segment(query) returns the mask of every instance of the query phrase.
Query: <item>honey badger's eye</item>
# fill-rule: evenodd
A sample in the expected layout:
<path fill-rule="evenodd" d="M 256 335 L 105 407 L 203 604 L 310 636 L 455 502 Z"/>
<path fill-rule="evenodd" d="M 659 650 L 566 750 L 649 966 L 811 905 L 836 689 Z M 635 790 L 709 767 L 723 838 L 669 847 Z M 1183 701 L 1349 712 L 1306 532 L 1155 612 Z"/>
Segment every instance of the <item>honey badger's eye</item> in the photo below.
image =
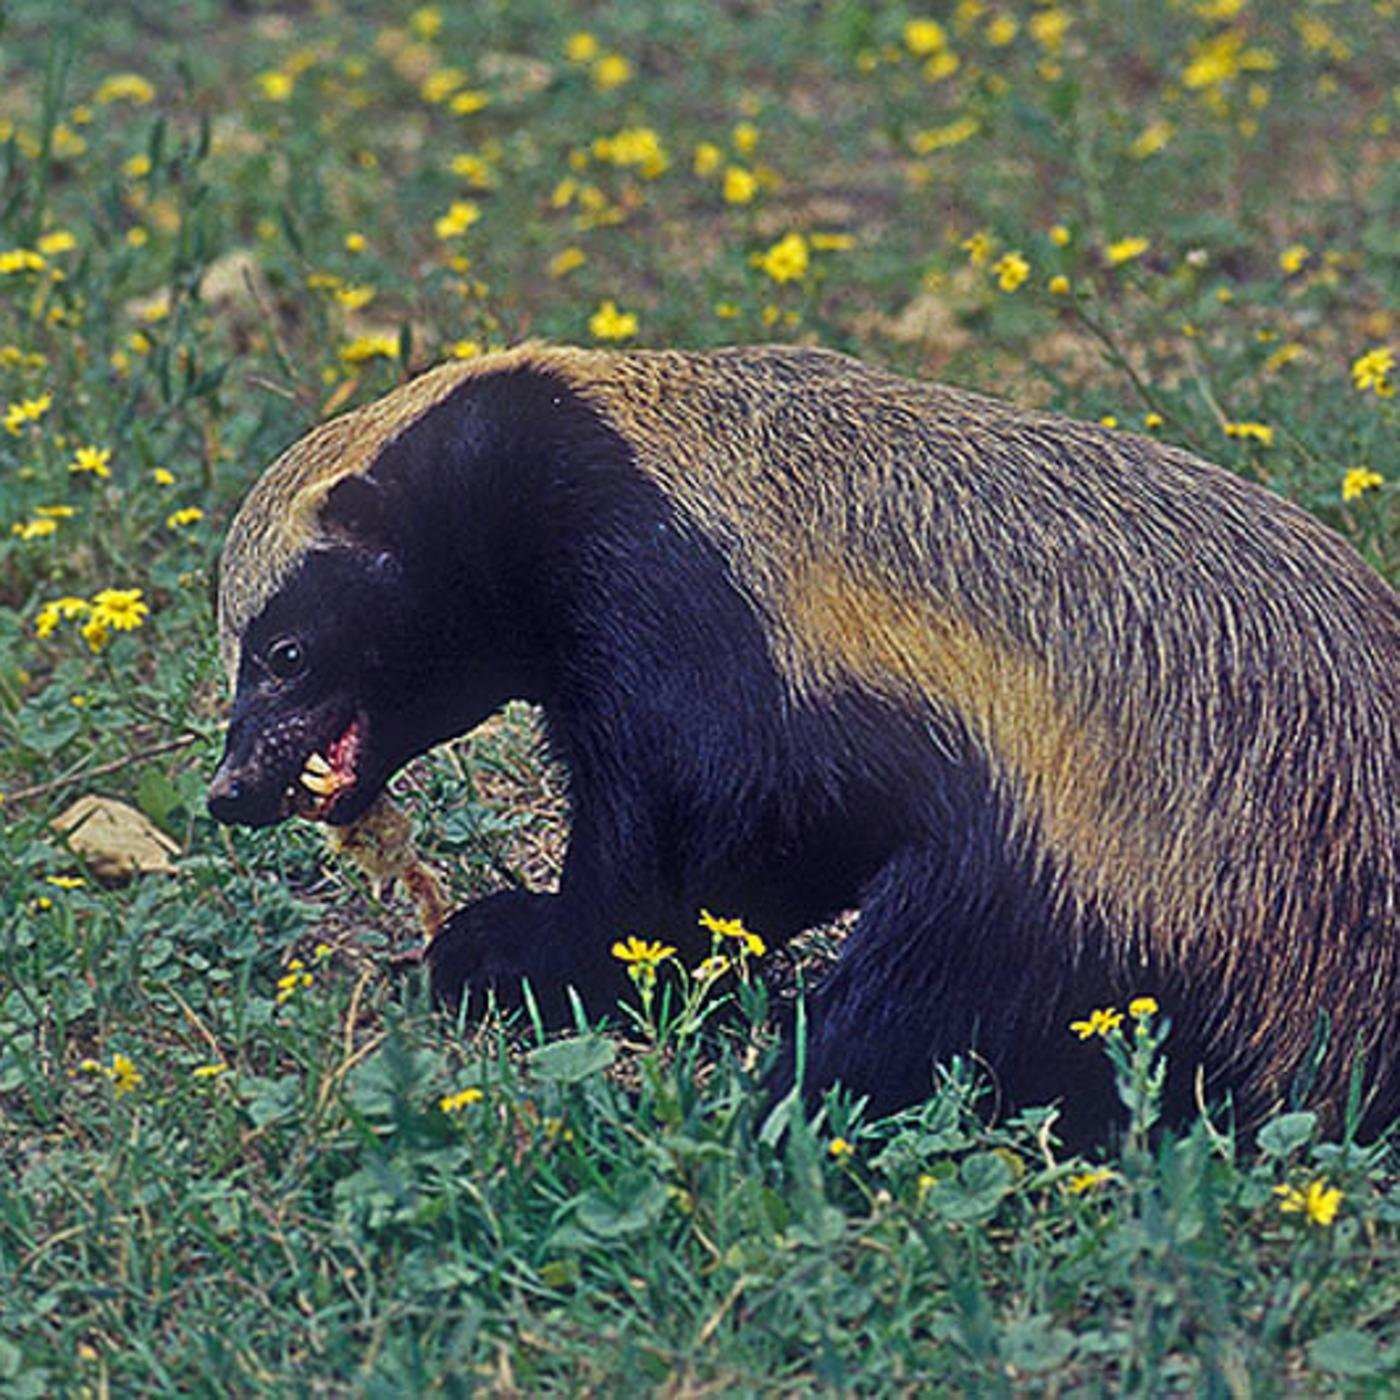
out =
<path fill-rule="evenodd" d="M 297 638 L 285 637 L 274 642 L 268 649 L 266 656 L 267 666 L 276 677 L 283 679 L 289 679 L 299 674 L 305 667 L 305 650 Z"/>

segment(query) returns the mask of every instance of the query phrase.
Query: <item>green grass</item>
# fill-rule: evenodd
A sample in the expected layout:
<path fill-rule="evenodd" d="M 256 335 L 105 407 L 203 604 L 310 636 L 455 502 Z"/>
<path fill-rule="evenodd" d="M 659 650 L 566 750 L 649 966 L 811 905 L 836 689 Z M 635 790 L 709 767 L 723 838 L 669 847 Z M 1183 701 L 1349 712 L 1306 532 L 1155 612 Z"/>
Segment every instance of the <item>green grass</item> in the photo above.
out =
<path fill-rule="evenodd" d="M 0 276 L 0 411 L 0 470 L 0 1385 L 6 1393 L 594 1389 L 1024 1392 L 1388 1393 L 1399 1382 L 1395 1149 L 1318 1141 L 1306 1117 L 1287 1115 L 1246 1144 L 1221 1123 L 1128 1143 L 1095 1165 L 1065 1157 L 1043 1112 L 1007 1120 L 966 1065 L 917 1113 L 869 1124 L 841 1100 L 776 1143 L 760 1131 L 757 1084 L 773 1044 L 758 983 L 722 1028 L 628 1024 L 541 1049 L 494 1026 L 464 1033 L 429 1011 L 416 977 L 388 970 L 413 936 L 403 902 L 379 903 L 305 826 L 230 834 L 202 815 L 223 705 L 210 606 L 212 564 L 231 509 L 271 455 L 319 419 L 450 353 L 537 336 L 588 343 L 602 302 L 637 318 L 630 343 L 674 346 L 794 338 L 1184 443 L 1300 502 L 1397 577 L 1396 399 L 1354 364 L 1397 341 L 1396 110 L 1391 1 L 961 5 L 571 5 L 499 0 L 442 8 L 440 30 L 405 6 L 90 6 L 16 0 L 0 33 L 0 254 L 30 250 Z M 558 779 L 539 760 L 528 714 L 515 712 L 412 769 L 422 844 L 464 899 L 514 879 L 548 882 L 562 842 Z M 131 802 L 176 842 L 175 873 L 105 885 L 64 846 L 49 822 L 89 791 Z M 140 626 L 83 637 L 90 611 L 36 629 L 48 602 L 140 588 Z M 957 71 L 931 78 L 904 37 L 910 14 L 938 17 Z M 1284 1209 L 1278 1186 L 1343 1192 L 1330 1225 Z M 778 283 L 761 259 L 794 232 L 806 242 L 803 275 Z M 107 475 L 69 470 L 80 447 L 110 450 Z M 725 202 L 727 168 L 755 176 L 750 202 Z M 627 81 L 600 87 L 597 63 L 624 55 Z M 574 31 L 596 36 L 595 58 L 566 56 Z M 1129 238 L 1148 246 L 1113 266 L 1104 250 Z M 448 1113 L 439 1101 L 470 1086 L 482 1097 Z"/>

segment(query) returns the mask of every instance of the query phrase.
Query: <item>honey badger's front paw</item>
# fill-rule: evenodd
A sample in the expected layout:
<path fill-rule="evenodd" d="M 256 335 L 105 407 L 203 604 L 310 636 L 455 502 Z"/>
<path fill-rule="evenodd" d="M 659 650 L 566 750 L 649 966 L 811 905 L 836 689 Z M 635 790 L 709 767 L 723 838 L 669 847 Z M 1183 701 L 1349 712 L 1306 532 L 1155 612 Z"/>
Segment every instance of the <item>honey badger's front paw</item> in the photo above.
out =
<path fill-rule="evenodd" d="M 453 913 L 427 949 L 432 991 L 436 1000 L 456 1009 L 466 996 L 469 1019 L 479 1019 L 493 998 L 497 1006 L 508 1010 L 523 1007 L 522 981 L 529 980 L 534 1001 L 547 1025 L 568 1025 L 573 1019 L 567 989 L 571 985 L 579 991 L 590 1014 L 598 1015 L 610 1010 L 627 984 L 604 944 L 594 949 L 558 916 L 558 897 L 507 890 Z"/>

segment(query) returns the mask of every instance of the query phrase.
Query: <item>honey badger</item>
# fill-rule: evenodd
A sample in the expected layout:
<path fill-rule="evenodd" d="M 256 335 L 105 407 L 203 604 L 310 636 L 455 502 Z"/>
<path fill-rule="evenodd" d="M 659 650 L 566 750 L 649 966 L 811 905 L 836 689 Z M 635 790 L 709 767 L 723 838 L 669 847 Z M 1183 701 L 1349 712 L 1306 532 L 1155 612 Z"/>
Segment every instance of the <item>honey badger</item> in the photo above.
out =
<path fill-rule="evenodd" d="M 1354 1067 L 1362 1064 L 1372 1126 L 1400 1108 L 1396 812 L 1400 639 L 1398 597 L 1342 540 L 1288 502 L 1176 448 L 882 372 L 834 352 L 779 347 L 624 353 L 532 346 L 441 367 L 305 436 L 271 466 L 240 507 L 222 555 L 218 629 L 234 707 L 209 806 L 217 820 L 265 826 L 298 811 L 340 827 L 356 823 L 400 766 L 517 697 L 536 702 L 570 778 L 572 833 L 557 895 L 502 892 L 457 911 L 428 950 L 435 990 L 448 1001 L 490 987 L 509 999 L 526 977 L 551 1014 L 564 1016 L 566 985 L 603 1012 L 627 985 L 610 943 L 625 932 L 662 936 L 696 958 L 700 907 L 734 913 L 776 942 L 854 906 L 860 913 L 836 967 L 810 998 L 806 1091 L 839 1081 L 886 1111 L 926 1095 L 936 1059 L 976 1048 L 1011 1103 L 1063 1097 L 1071 1110 L 1104 1112 L 1101 1056 L 1066 1030 L 1091 1008 L 1150 993 L 1173 1019 L 1173 1065 L 1232 1095 L 1242 1122 L 1300 1095 L 1336 1123 Z"/>

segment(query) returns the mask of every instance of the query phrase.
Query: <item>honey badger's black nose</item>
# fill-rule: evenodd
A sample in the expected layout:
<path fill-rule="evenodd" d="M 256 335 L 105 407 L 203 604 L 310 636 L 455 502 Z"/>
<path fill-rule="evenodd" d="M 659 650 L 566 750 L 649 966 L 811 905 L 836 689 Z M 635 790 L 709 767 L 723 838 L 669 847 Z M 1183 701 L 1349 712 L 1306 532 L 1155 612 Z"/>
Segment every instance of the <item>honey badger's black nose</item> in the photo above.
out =
<path fill-rule="evenodd" d="M 277 801 L 269 803 L 267 794 L 247 776 L 223 764 L 216 772 L 208 788 L 206 798 L 207 808 L 211 816 L 220 823 L 261 826 L 275 822 L 280 815 Z"/>

